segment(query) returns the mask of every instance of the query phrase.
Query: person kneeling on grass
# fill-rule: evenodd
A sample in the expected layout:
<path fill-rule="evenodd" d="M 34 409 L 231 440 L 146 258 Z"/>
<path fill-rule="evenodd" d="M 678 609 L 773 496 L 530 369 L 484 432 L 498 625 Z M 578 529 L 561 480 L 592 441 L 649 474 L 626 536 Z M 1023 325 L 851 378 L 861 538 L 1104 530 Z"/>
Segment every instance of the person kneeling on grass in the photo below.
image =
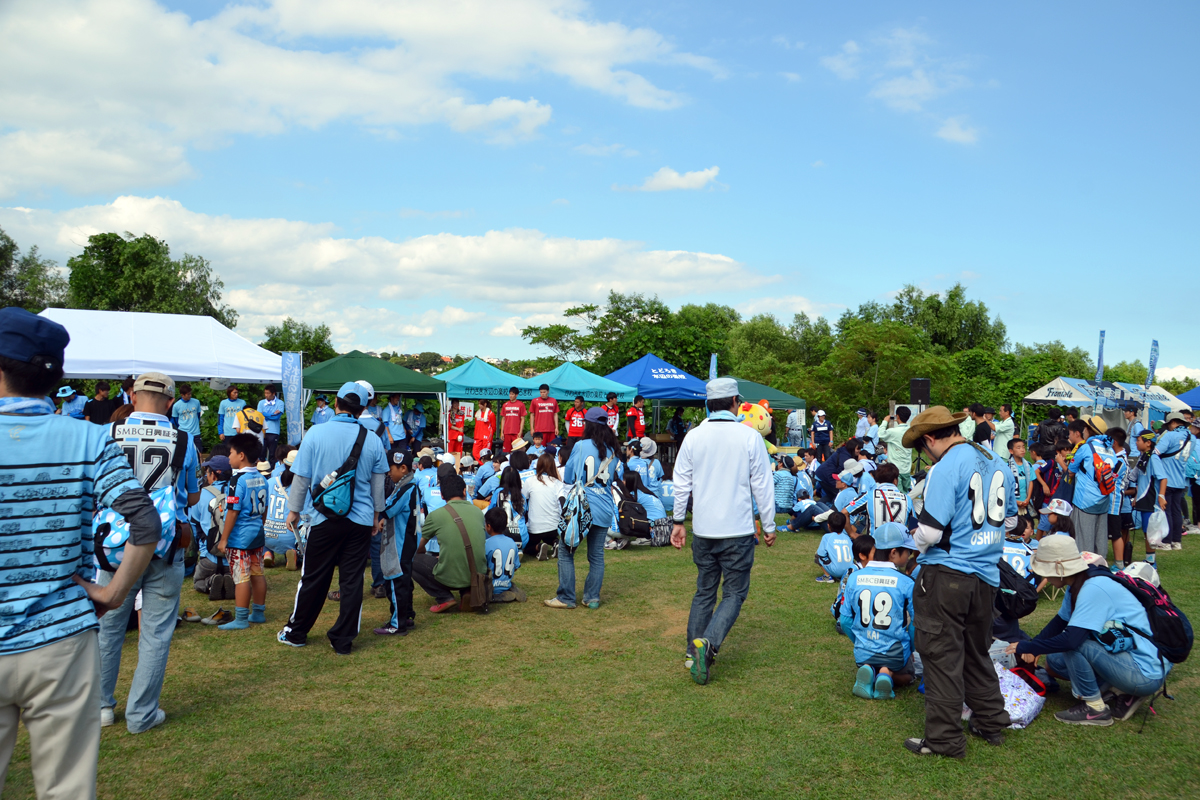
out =
<path fill-rule="evenodd" d="M 875 541 L 871 535 L 863 534 L 853 540 L 852 551 L 854 561 L 846 570 L 842 577 L 836 597 L 829 611 L 833 618 L 836 631 L 840 634 L 847 635 L 841 626 L 840 619 L 844 602 L 846 587 L 851 575 L 868 564 L 873 554 L 875 547 Z"/>
<path fill-rule="evenodd" d="M 215 547 L 217 555 L 227 557 L 235 586 L 235 620 L 218 626 L 222 630 L 239 630 L 248 628 L 250 623 L 265 623 L 265 601 L 267 588 L 263 570 L 264 528 L 263 516 L 265 512 L 267 496 L 266 482 L 255 466 L 261 445 L 253 434 L 238 434 L 226 440 L 230 447 L 229 461 L 233 471 L 226 498 L 226 510 L 221 536 Z M 253 614 L 250 607 L 253 599 Z"/>
<path fill-rule="evenodd" d="M 854 657 L 858 667 L 852 691 L 854 695 L 867 699 L 893 699 L 893 686 L 903 686 L 912 682 L 915 672 L 912 656 L 913 629 L 913 580 L 902 572 L 907 563 L 909 552 L 917 547 L 900 523 L 889 522 L 878 526 L 873 534 L 875 547 L 867 565 L 853 573 L 847 581 L 840 622 L 842 629 L 854 643 Z"/>
<path fill-rule="evenodd" d="M 525 592 L 513 584 L 513 578 L 520 565 L 520 552 L 519 543 L 513 540 L 508 531 L 508 516 L 502 509 L 494 507 L 489 509 L 484 516 L 487 538 L 485 542 L 486 562 L 493 589 L 493 601 L 502 603 L 513 602 L 525 602 L 528 598 Z"/>
<path fill-rule="evenodd" d="M 422 540 L 413 559 L 413 579 L 436 601 L 430 610 L 433 614 L 448 611 L 458 605 L 451 592 L 469 593 L 472 573 L 486 573 L 486 536 L 483 511 L 465 499 L 465 484 L 460 476 L 451 473 L 442 479 L 441 492 L 446 504 L 429 513 L 422 528 Z M 474 565 L 468 561 L 466 549 L 455 515 L 459 517 L 466 528 L 474 556 Z M 426 553 L 426 545 L 435 539 L 439 548 L 437 556 Z"/>
<path fill-rule="evenodd" d="M 845 532 L 847 517 L 840 512 L 833 512 L 826 521 L 830 532 L 823 535 L 814 558 L 815 562 L 822 570 L 822 575 L 817 577 L 816 583 L 833 583 L 840 580 L 854 563 L 852 550 L 853 538 Z"/>
<path fill-rule="evenodd" d="M 1148 697 L 1152 697 L 1163 685 L 1172 663 L 1160 658 L 1154 642 L 1139 633 L 1152 630 L 1145 610 L 1137 598 L 1101 567 L 1089 568 L 1073 539 L 1063 533 L 1043 537 L 1035 554 L 1030 569 L 1064 591 L 1060 611 L 1033 640 L 1011 644 L 1006 652 L 1017 655 L 1020 663 L 1035 664 L 1037 655 L 1047 655 L 1046 666 L 1052 675 L 1070 680 L 1073 695 L 1082 702 L 1054 716 L 1060 723 L 1109 727 L 1115 719 L 1128 720 Z M 1112 693 L 1107 706 L 1104 697 L 1109 689 Z"/>

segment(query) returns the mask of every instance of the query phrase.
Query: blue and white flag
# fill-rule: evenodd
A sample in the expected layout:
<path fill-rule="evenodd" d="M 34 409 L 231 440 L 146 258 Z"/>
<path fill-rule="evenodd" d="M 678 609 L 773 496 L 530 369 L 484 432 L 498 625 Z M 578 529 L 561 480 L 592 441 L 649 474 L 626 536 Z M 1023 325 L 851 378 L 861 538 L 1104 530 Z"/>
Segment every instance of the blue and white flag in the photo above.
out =
<path fill-rule="evenodd" d="M 713 352 L 710 356 L 709 374 L 708 379 L 713 380 L 719 377 L 717 371 L 717 355 Z"/>
<path fill-rule="evenodd" d="M 1159 346 L 1157 340 L 1152 340 L 1152 346 L 1149 361 L 1148 371 L 1145 386 L 1148 390 L 1153 383 L 1159 352 Z"/>
<path fill-rule="evenodd" d="M 1097 366 L 1095 377 L 1096 382 L 1103 380 L 1104 364 L 1103 353 L 1104 349 L 1105 331 L 1101 329 L 1100 333 Z"/>
<path fill-rule="evenodd" d="M 283 352 L 282 357 L 282 385 L 287 425 L 287 444 L 299 445 L 303 436 L 304 405 L 302 383 L 302 352 Z"/>

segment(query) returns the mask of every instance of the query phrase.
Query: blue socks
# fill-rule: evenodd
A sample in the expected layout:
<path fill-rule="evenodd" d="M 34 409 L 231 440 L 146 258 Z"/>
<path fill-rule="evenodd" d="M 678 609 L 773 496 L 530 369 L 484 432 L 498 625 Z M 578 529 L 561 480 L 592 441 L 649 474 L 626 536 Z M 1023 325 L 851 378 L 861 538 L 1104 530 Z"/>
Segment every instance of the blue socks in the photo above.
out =
<path fill-rule="evenodd" d="M 240 630 L 247 629 L 249 625 L 248 615 L 250 610 L 242 607 L 235 607 L 235 620 L 218 626 L 219 630 Z"/>
<path fill-rule="evenodd" d="M 252 603 L 252 612 L 249 617 L 249 623 L 265 623 L 265 604 L 261 604 Z"/>

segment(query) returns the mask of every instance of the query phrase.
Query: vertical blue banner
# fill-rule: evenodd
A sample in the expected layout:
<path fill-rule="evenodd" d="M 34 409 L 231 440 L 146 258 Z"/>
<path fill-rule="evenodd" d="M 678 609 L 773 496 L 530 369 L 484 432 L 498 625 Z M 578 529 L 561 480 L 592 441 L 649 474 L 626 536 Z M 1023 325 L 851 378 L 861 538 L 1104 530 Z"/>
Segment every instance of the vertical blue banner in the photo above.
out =
<path fill-rule="evenodd" d="M 1148 371 L 1145 386 L 1147 390 L 1153 383 L 1159 352 L 1159 346 L 1157 340 L 1152 340 L 1152 346 L 1149 361 Z"/>
<path fill-rule="evenodd" d="M 299 445 L 303 436 L 304 409 L 302 383 L 302 354 L 297 352 L 284 352 L 282 356 L 282 385 L 287 423 L 287 442 L 292 445 Z"/>
<path fill-rule="evenodd" d="M 1103 356 L 1105 336 L 1105 331 L 1101 329 L 1100 333 L 1098 353 L 1097 364 L 1097 369 L 1095 377 L 1095 381 L 1099 382 L 1099 381 L 1103 380 L 1104 360 Z"/>
<path fill-rule="evenodd" d="M 709 374 L 708 379 L 713 380 L 718 377 L 717 368 L 717 355 L 713 352 L 710 356 Z"/>

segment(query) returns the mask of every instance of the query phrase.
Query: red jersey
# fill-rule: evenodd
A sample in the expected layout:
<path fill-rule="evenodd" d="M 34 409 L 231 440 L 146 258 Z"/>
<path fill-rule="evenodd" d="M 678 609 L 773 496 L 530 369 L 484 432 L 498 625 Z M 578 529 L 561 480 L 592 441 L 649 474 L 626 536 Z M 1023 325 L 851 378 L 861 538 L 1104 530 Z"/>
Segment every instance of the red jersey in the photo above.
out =
<path fill-rule="evenodd" d="M 604 407 L 607 413 L 608 420 L 607 421 L 610 428 L 615 433 L 617 432 L 619 424 L 619 405 L 615 403 L 611 407 L 606 404 Z"/>
<path fill-rule="evenodd" d="M 516 435 L 520 433 L 523 419 L 526 414 L 526 408 L 523 402 L 518 400 L 505 402 L 501 408 L 502 426 L 502 435 Z"/>
<path fill-rule="evenodd" d="M 453 413 L 449 415 L 449 426 L 451 430 L 460 433 L 464 431 L 465 426 L 466 414 L 465 410 L 459 407 Z"/>
<path fill-rule="evenodd" d="M 533 399 L 530 405 L 533 418 L 533 431 L 553 434 L 556 430 L 556 422 L 559 409 L 557 400 L 553 398 L 538 398 Z"/>
<path fill-rule="evenodd" d="M 495 415 L 489 408 L 480 408 L 474 415 L 475 424 L 474 435 L 474 439 L 479 440 L 483 440 L 490 443 L 493 438 L 495 430 Z"/>
<path fill-rule="evenodd" d="M 566 427 L 567 437 L 582 438 L 584 430 L 586 409 L 578 409 L 571 407 L 565 413 Z"/>
<path fill-rule="evenodd" d="M 634 406 L 630 406 L 626 413 L 630 433 L 633 437 L 640 438 L 645 435 L 645 422 L 644 409 Z"/>

